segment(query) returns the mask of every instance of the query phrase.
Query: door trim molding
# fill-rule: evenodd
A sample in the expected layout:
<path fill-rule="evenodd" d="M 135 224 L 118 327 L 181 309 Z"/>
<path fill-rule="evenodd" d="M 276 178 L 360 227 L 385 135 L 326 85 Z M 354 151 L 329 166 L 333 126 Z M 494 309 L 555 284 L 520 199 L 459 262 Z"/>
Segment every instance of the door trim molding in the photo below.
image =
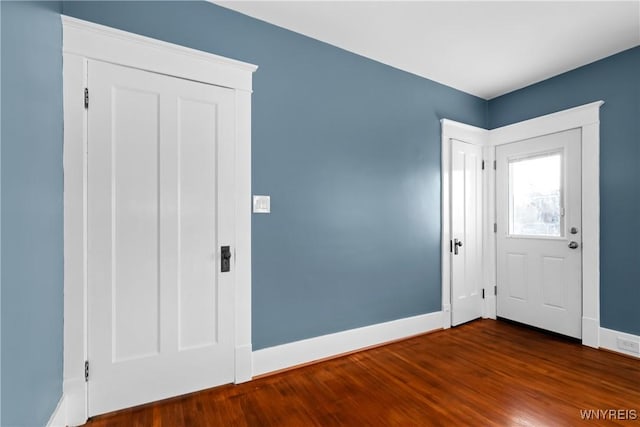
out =
<path fill-rule="evenodd" d="M 61 15 L 63 30 L 63 53 L 79 55 L 88 59 L 93 59 L 131 67 L 229 88 L 248 91 L 252 91 L 252 75 L 259 67 L 251 64 L 136 34 L 67 16 Z"/>
<path fill-rule="evenodd" d="M 253 65 L 65 16 L 61 16 L 63 31 L 63 91 L 64 129 L 63 163 L 64 185 L 64 304 L 63 397 L 66 408 L 67 422 L 72 425 L 84 424 L 87 419 L 87 387 L 84 378 L 84 362 L 87 358 L 87 208 L 87 111 L 84 107 L 83 94 L 88 80 L 87 67 L 89 59 L 97 60 L 229 88 L 234 89 L 236 102 L 235 159 L 235 216 L 236 220 L 234 265 L 236 270 L 235 295 L 235 383 L 251 380 L 252 373 L 251 326 L 251 107 L 252 75 L 258 67 Z"/>
<path fill-rule="evenodd" d="M 600 221 L 599 166 L 599 110 L 605 101 L 598 101 L 573 108 L 535 118 L 489 131 L 489 142 L 492 147 L 508 143 L 572 129 L 580 128 L 582 153 L 581 165 L 582 195 L 582 239 L 583 244 L 582 261 L 582 345 L 599 348 L 600 308 Z M 495 194 L 495 179 L 492 190 Z M 494 260 L 496 255 L 494 250 L 493 254 Z"/>
<path fill-rule="evenodd" d="M 449 243 L 451 238 L 451 140 L 456 140 L 483 147 L 483 158 L 487 160 L 486 150 L 489 132 L 484 129 L 442 118 L 441 123 L 442 134 L 441 143 L 441 216 L 442 220 L 441 233 L 442 238 L 441 245 L 441 271 L 443 328 L 450 328 L 452 323 L 451 300 L 451 260 Z M 487 182 L 489 178 L 487 172 L 483 176 L 482 190 L 483 210 L 483 228 L 486 229 L 487 210 Z M 483 300 L 483 318 L 490 317 L 489 297 Z M 486 238 L 488 233 L 483 232 L 483 254 L 487 251 Z M 483 264 L 483 289 L 488 287 L 485 276 L 486 269 Z M 485 172 L 493 171 L 489 168 Z"/>
<path fill-rule="evenodd" d="M 441 161 L 442 181 L 442 254 L 441 258 L 442 270 L 442 291 L 444 328 L 450 327 L 450 268 L 449 251 L 450 229 L 450 142 L 451 138 L 473 143 L 482 144 L 485 161 L 492 164 L 495 159 L 495 146 L 576 128 L 581 128 L 582 162 L 582 216 L 583 238 L 582 271 L 582 344 L 596 348 L 600 346 L 600 206 L 599 179 L 599 152 L 600 148 L 599 113 L 604 100 L 590 103 L 491 130 L 487 130 L 445 119 L 441 120 L 442 126 L 442 157 Z M 485 258 L 483 264 L 483 288 L 490 291 L 496 283 L 495 261 L 496 257 L 496 240 L 491 226 L 495 221 L 495 173 L 492 168 L 486 168 L 483 187 L 486 191 L 483 206 L 485 230 L 484 237 Z M 496 318 L 495 297 L 488 291 L 488 298 L 484 300 L 483 317 Z"/>

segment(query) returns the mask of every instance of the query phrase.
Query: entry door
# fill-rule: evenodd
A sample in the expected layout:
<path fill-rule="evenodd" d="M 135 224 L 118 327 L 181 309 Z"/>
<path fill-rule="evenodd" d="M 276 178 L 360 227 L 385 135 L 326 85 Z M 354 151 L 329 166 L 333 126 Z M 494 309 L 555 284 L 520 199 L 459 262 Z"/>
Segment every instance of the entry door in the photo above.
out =
<path fill-rule="evenodd" d="M 220 245 L 233 245 L 234 227 L 233 202 L 233 178 L 234 96 L 232 90 L 90 60 L 89 66 L 88 153 L 88 356 L 89 363 L 88 402 L 90 416 L 231 382 L 234 378 L 233 271 L 220 273 Z"/>
<path fill-rule="evenodd" d="M 451 248 L 451 285 L 452 322 L 453 326 L 481 317 L 482 313 L 482 173 L 482 154 L 481 147 L 456 140 L 451 140 L 451 169 L 451 231 L 452 235 Z"/>
<path fill-rule="evenodd" d="M 498 316 L 577 338 L 581 337 L 582 258 L 581 239 L 581 135 L 580 129 L 575 129 L 500 146 L 496 148 L 497 164 L 496 178 L 497 204 L 497 283 L 498 287 L 497 310 Z"/>

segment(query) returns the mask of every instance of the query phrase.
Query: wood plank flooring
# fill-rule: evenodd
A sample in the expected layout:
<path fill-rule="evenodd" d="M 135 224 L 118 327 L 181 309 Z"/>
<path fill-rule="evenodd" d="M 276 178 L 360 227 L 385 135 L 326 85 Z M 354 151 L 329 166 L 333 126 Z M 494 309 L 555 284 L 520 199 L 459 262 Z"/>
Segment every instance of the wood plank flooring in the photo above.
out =
<path fill-rule="evenodd" d="M 480 320 L 453 329 L 437 332 L 262 378 L 245 384 L 224 386 L 189 395 L 97 417 L 89 421 L 89 427 L 149 426 L 158 427 L 203 426 L 547 426 L 608 425 L 640 426 L 640 360 L 582 346 L 574 341 L 500 321 Z M 599 410 L 600 420 L 582 420 L 580 410 Z M 614 420 L 611 410 L 617 411 Z"/>

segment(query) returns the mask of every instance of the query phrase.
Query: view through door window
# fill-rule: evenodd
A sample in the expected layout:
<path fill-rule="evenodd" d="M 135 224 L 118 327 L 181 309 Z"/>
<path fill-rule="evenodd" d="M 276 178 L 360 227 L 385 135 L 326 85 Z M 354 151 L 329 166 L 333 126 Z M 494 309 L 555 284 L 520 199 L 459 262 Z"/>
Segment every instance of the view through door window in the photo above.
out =
<path fill-rule="evenodd" d="M 562 152 L 553 152 L 534 157 L 510 160 L 509 165 L 509 232 L 513 235 L 548 236 L 557 237 L 562 236 Z"/>

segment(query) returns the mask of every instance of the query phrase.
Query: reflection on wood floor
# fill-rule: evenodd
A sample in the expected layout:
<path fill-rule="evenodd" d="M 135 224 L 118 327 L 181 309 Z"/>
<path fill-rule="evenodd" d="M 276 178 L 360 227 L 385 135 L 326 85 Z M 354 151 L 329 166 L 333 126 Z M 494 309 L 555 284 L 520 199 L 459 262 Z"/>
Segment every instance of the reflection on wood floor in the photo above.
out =
<path fill-rule="evenodd" d="M 640 360 L 582 346 L 574 341 L 500 321 L 480 320 L 448 330 L 440 331 L 266 377 L 239 385 L 228 385 L 189 395 L 97 417 L 87 424 L 92 427 L 131 426 L 402 426 L 513 426 L 640 425 Z M 580 414 L 600 420 L 582 420 Z"/>

